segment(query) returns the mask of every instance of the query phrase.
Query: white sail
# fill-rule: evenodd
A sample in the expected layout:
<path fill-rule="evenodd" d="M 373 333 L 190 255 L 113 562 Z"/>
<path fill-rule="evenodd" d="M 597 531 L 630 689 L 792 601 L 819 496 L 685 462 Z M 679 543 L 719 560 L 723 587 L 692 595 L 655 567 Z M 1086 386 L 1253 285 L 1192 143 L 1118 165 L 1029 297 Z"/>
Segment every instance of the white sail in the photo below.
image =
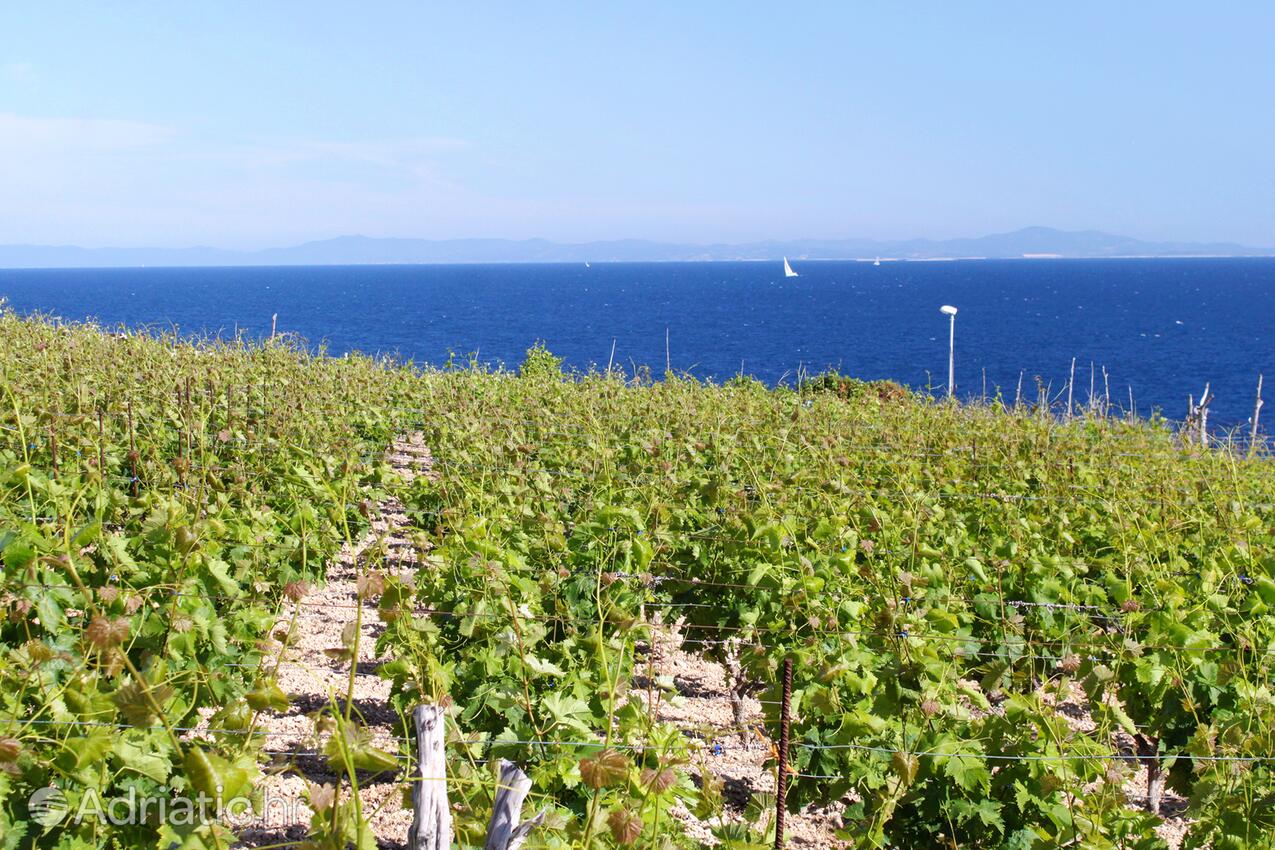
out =
<path fill-rule="evenodd" d="M 785 277 L 790 278 L 800 276 L 791 268 L 785 256 L 783 261 Z"/>
<path fill-rule="evenodd" d="M 879 257 L 877 258 L 876 258 L 873 265 L 876 266 L 880 266 L 880 261 Z"/>

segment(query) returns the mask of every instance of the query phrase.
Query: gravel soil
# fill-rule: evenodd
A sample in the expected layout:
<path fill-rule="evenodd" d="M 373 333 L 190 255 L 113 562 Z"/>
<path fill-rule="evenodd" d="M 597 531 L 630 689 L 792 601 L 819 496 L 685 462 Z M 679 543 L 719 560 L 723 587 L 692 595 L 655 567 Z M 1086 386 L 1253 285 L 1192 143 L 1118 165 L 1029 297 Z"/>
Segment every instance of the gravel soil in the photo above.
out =
<path fill-rule="evenodd" d="M 348 546 L 328 568 L 326 583 L 291 605 L 273 632 L 284 643 L 276 681 L 292 702 L 287 713 L 264 715 L 261 724 L 267 737 L 267 751 L 276 755 L 260 787 L 265 801 L 262 812 L 246 824 L 237 824 L 241 847 L 255 847 L 305 840 L 313 810 L 306 804 L 308 789 L 341 786 L 337 778 L 327 771 L 326 760 L 319 754 L 328 736 L 327 723 L 321 721 L 333 706 L 344 712 L 347 693 L 353 693 L 352 718 L 370 734 L 372 745 L 397 755 L 408 730 L 400 728 L 397 713 L 388 706 L 389 683 L 377 675 L 377 667 L 386 660 L 375 657 L 375 642 L 382 629 L 375 605 L 362 603 L 357 590 L 359 573 L 367 567 L 400 571 L 416 569 L 416 551 L 404 535 L 409 523 L 401 504 L 391 499 L 377 509 L 368 534 L 354 546 Z M 403 803 L 410 762 L 398 773 L 360 776 L 359 800 L 381 848 L 404 848 L 412 817 L 410 806 Z M 429 472 L 431 456 L 419 433 L 396 439 L 387 456 L 395 471 L 407 480 Z M 359 633 L 359 653 L 351 687 L 351 664 L 339 652 L 355 627 Z M 365 553 L 384 550 L 387 556 L 375 564 L 365 564 Z"/>
<path fill-rule="evenodd" d="M 726 805 L 722 821 L 748 823 L 745 810 L 753 793 L 775 794 L 777 773 L 771 741 L 764 735 L 763 706 L 754 696 L 742 696 L 742 724 L 737 724 L 731 696 L 732 689 L 728 670 L 721 664 L 684 649 L 676 626 L 658 630 L 650 655 L 657 681 L 673 682 L 673 693 L 649 688 L 649 681 L 636 681 L 633 693 L 646 704 L 654 704 L 657 719 L 677 725 L 690 740 L 700 743 L 698 761 L 719 780 Z M 833 834 L 842 827 L 843 800 L 820 807 L 811 806 L 786 818 L 787 846 L 797 848 L 841 848 L 850 846 Z M 711 832 L 712 823 L 702 822 L 680 804 L 669 811 L 703 847 L 718 843 Z M 761 831 L 770 825 L 773 815 L 769 814 L 753 826 Z"/>

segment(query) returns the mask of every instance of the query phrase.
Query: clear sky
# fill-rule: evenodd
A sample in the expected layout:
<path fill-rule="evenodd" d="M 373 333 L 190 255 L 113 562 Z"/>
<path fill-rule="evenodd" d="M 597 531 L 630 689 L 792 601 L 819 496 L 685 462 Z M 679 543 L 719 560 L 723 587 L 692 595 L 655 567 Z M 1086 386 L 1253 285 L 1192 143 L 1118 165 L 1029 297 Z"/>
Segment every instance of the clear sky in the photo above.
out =
<path fill-rule="evenodd" d="M 239 2 L 49 2 L 7 2 L 0 10 L 0 243 L 261 247 L 354 233 L 378 236 L 547 238 L 568 241 L 632 237 L 695 242 L 807 237 L 975 236 L 1034 224 L 1107 230 L 1150 239 L 1230 240 L 1275 247 L 1275 4 L 1268 2 L 834 2 L 830 3 L 652 2 L 607 3 Z"/>

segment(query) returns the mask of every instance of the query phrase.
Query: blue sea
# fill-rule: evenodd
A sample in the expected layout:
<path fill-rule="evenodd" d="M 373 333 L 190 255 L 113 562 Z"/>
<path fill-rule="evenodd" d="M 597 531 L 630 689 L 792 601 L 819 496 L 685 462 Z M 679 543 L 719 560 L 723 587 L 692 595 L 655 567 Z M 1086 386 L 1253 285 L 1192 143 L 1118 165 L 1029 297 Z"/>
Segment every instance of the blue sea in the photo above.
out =
<path fill-rule="evenodd" d="M 514 367 L 537 339 L 576 368 L 604 367 L 615 344 L 615 365 L 664 372 L 666 344 L 673 369 L 720 381 L 742 371 L 772 384 L 831 367 L 864 379 L 890 378 L 913 387 L 943 391 L 947 380 L 948 319 L 938 311 L 942 304 L 956 305 L 956 385 L 964 397 L 1001 392 L 1012 401 L 1021 373 L 1026 398 L 1035 398 L 1035 376 L 1060 394 L 1076 358 L 1076 403 L 1088 399 L 1092 363 L 1101 395 L 1105 365 L 1113 402 L 1127 407 L 1131 388 L 1138 413 L 1183 417 L 1189 393 L 1198 397 L 1207 381 L 1216 395 L 1212 421 L 1238 426 L 1251 414 L 1258 373 L 1268 375 L 1269 396 L 1275 399 L 1275 258 L 1237 259 L 997 260 L 910 262 L 792 261 L 800 277 L 785 280 L 780 262 L 628 263 L 494 265 L 0 270 L 0 293 L 14 310 L 193 334 L 267 336 L 274 313 L 279 326 L 337 354 L 357 349 L 440 365 L 453 354 Z"/>

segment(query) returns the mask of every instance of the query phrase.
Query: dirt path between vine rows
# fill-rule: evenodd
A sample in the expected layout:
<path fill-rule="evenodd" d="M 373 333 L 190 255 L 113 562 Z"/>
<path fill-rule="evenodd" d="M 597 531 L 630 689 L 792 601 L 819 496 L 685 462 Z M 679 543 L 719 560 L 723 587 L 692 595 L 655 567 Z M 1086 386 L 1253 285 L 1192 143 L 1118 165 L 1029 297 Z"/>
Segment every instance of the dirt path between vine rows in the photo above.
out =
<path fill-rule="evenodd" d="M 350 687 L 350 662 L 328 654 L 343 647 L 343 633 L 359 625 L 360 641 L 353 685 L 353 717 L 370 733 L 372 745 L 397 755 L 408 730 L 401 728 L 398 715 L 388 703 L 390 684 L 377 675 L 377 666 L 388 660 L 375 657 L 375 641 L 383 629 L 374 604 L 361 602 L 356 584 L 364 556 L 386 554 L 371 566 L 393 572 L 413 571 L 418 567 L 416 550 L 406 537 L 409 521 L 400 502 L 391 498 L 377 507 L 368 533 L 354 547 L 346 547 L 328 568 L 326 584 L 287 606 L 274 634 L 292 633 L 278 670 L 278 684 L 292 702 L 287 712 L 262 716 L 267 751 L 273 754 L 267 777 L 259 785 L 264 801 L 261 813 L 247 825 L 235 824 L 242 846 L 254 847 L 305 840 L 313 810 L 306 804 L 307 788 L 340 787 L 341 783 L 329 770 L 321 749 L 328 734 L 316 731 L 316 721 L 333 702 L 343 710 Z M 404 782 L 392 773 L 360 780 L 360 801 L 380 848 L 403 848 L 412 819 L 410 805 L 404 805 Z M 396 439 L 386 456 L 393 469 L 407 481 L 429 472 L 432 458 L 421 434 L 415 432 Z"/>
<path fill-rule="evenodd" d="M 684 641 L 676 626 L 656 627 L 653 648 L 649 650 L 649 666 L 641 671 L 633 691 L 646 705 L 654 707 L 657 719 L 677 726 L 697 750 L 692 765 L 705 768 L 716 778 L 725 805 L 721 817 L 705 822 L 678 803 L 669 812 L 701 846 L 712 846 L 718 843 L 710 830 L 725 823 L 750 823 L 749 802 L 754 794 L 765 794 L 773 807 L 777 771 L 772 756 L 772 742 L 766 738 L 762 704 L 755 696 L 742 697 L 742 728 L 736 721 L 728 672 L 721 663 L 685 649 Z M 787 846 L 794 848 L 844 848 L 850 845 L 836 837 L 847 801 L 829 801 L 787 815 L 785 833 Z M 774 816 L 771 810 L 750 824 L 759 831 L 769 827 Z"/>

